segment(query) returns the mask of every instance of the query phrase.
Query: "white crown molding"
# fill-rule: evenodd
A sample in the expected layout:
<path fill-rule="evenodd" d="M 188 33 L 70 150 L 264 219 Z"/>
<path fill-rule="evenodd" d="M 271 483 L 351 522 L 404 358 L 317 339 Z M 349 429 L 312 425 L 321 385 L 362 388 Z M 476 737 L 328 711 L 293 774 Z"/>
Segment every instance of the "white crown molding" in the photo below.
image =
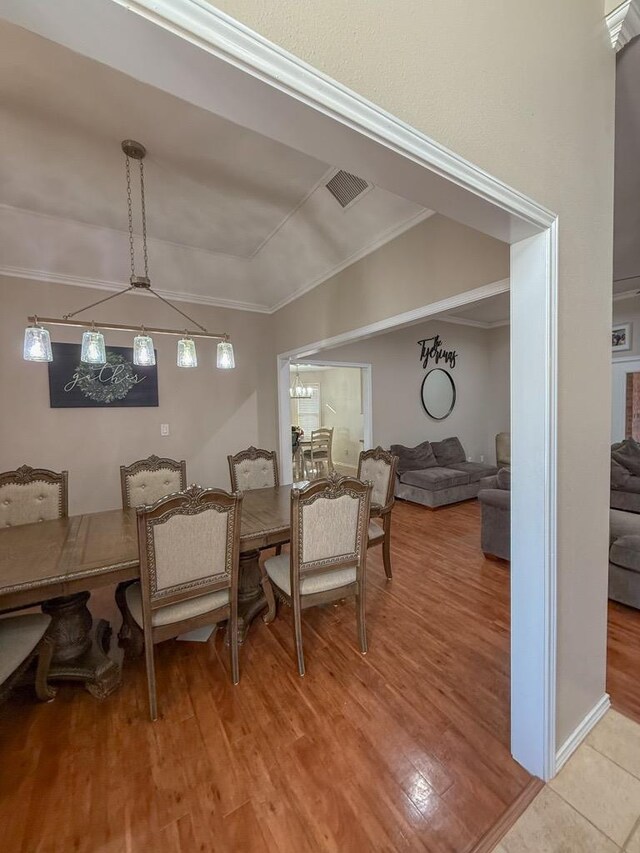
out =
<path fill-rule="evenodd" d="M 448 315 L 445 314 L 440 318 L 443 322 L 473 327 L 485 330 L 489 330 L 510 325 L 510 320 L 488 321 L 483 321 Z"/>
<path fill-rule="evenodd" d="M 619 292 L 613 292 L 613 301 L 615 302 L 632 298 L 634 298 L 640 295 L 640 276 L 638 276 L 638 286 L 637 288 Z"/>
<path fill-rule="evenodd" d="M 55 273 L 33 269 L 7 266 L 0 266 L 0 276 L 4 276 L 31 280 L 44 283 L 65 285 L 111 291 L 123 290 L 129 283 L 125 281 L 113 281 Z M 262 305 L 199 295 L 158 289 L 154 288 L 155 292 L 164 297 L 171 300 L 193 304 L 200 304 L 214 307 L 268 314 L 273 313 L 270 309 Z M 144 292 L 133 291 L 136 296 L 145 296 Z"/>
<path fill-rule="evenodd" d="M 354 253 L 345 260 L 317 278 L 299 288 L 291 294 L 273 305 L 269 310 L 270 313 L 275 313 L 287 305 L 341 272 L 348 267 L 367 256 L 421 222 L 434 215 L 435 211 L 423 210 L 398 225 L 393 226 L 385 232 L 376 240 Z"/>
<path fill-rule="evenodd" d="M 640 34 L 640 0 L 626 0 L 606 16 L 606 24 L 608 28 L 613 48 L 617 51 L 621 50 L 631 39 Z"/>
<path fill-rule="evenodd" d="M 590 732 L 610 708 L 610 699 L 609 695 L 605 693 L 557 751 L 555 772 L 558 773 L 562 767 L 584 740 Z"/>

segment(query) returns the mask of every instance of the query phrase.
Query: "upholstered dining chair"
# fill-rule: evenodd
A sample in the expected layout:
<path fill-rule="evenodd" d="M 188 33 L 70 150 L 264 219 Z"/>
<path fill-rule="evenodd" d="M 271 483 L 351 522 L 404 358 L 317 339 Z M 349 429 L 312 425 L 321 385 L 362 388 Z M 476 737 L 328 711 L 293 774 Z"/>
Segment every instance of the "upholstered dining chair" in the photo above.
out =
<path fill-rule="evenodd" d="M 35 468 L 25 465 L 15 470 L 0 473 L 0 528 L 60 518 L 68 516 L 68 471 L 63 471 L 58 473 L 47 469 Z"/>
<path fill-rule="evenodd" d="M 368 529 L 368 548 L 382 544 L 383 562 L 386 577 L 389 581 L 392 577 L 390 549 L 391 525 L 391 515 L 395 500 L 394 495 L 398 457 L 378 446 L 374 449 L 360 452 L 357 473 L 358 480 L 371 482 L 373 487 L 371 502 L 371 518 Z"/>
<path fill-rule="evenodd" d="M 293 609 L 294 636 L 299 674 L 305 675 L 301 621 L 302 610 L 351 596 L 355 597 L 360 650 L 364 655 L 367 651 L 365 612 L 365 589 L 367 542 L 367 529 L 369 520 L 371 485 L 352 478 L 333 475 L 328 478 L 317 480 L 302 489 L 291 489 L 291 552 L 270 558 L 263 564 L 270 585 L 275 586 L 277 594 Z M 275 618 L 275 607 L 271 607 L 264 621 L 269 622 Z"/>
<path fill-rule="evenodd" d="M 234 492 L 238 490 L 245 491 L 274 487 L 279 485 L 279 477 L 277 457 L 277 452 L 256 448 L 252 446 L 247 449 L 236 454 L 227 456 L 230 472 L 231 488 Z"/>
<path fill-rule="evenodd" d="M 127 466 L 120 466 L 120 472 L 122 503 L 123 509 L 127 509 L 145 505 L 151 505 L 161 498 L 176 492 L 183 491 L 187 486 L 186 462 L 152 455 L 145 459 L 138 460 Z"/>
<path fill-rule="evenodd" d="M 33 660 L 37 659 L 35 678 L 35 690 L 37 698 L 43 701 L 49 701 L 55 697 L 55 691 L 47 681 L 53 650 L 53 639 L 47 634 L 52 617 L 43 613 L 29 613 L 0 619 L 0 701 L 4 700 L 15 686 L 24 680 Z"/>
<path fill-rule="evenodd" d="M 239 682 L 238 641 L 238 591 L 240 530 L 242 493 L 231 494 L 219 489 L 205 489 L 193 484 L 183 492 L 162 498 L 152 505 L 137 508 L 140 567 L 141 580 L 126 587 L 126 603 L 134 622 L 143 630 L 151 720 L 157 720 L 156 680 L 153 645 L 203 626 L 229 619 L 231 670 L 234 685 Z"/>
<path fill-rule="evenodd" d="M 311 432 L 310 445 L 303 450 L 303 458 L 305 471 L 308 475 L 317 476 L 319 472 L 319 464 L 323 465 L 326 477 L 333 471 L 332 452 L 333 435 L 334 429 L 330 428 L 322 427 Z"/>

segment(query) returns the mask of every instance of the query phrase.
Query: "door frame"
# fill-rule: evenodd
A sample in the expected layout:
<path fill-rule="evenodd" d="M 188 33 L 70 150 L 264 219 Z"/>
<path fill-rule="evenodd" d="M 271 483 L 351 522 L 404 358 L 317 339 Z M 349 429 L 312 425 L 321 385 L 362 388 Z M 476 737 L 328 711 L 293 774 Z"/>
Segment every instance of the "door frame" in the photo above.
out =
<path fill-rule="evenodd" d="M 514 758 L 532 773 L 546 780 L 556 773 L 557 497 L 557 293 L 558 215 L 411 126 L 201 0 L 61 0 L 45 5 L 38 0 L 7 0 L 2 13 L 5 19 L 221 116 L 326 162 L 335 163 L 390 191 L 511 245 L 512 393 L 512 464 L 515 474 L 512 491 L 511 640 L 511 750 Z M 295 348 L 293 356 L 318 345 L 307 345 Z M 584 727 L 575 745 L 587 734 Z M 279 376 L 284 361 L 279 357 Z"/>
<path fill-rule="evenodd" d="M 278 357 L 277 374 L 279 450 L 280 464 L 280 474 L 281 482 L 289 484 L 293 481 L 293 472 L 291 448 L 290 419 L 290 401 L 289 388 L 291 384 L 290 371 L 291 365 L 304 364 L 334 367 L 357 368 L 362 370 L 362 397 L 364 450 L 373 447 L 374 440 L 373 435 L 372 365 L 369 363 L 335 361 L 307 358 L 302 360 L 283 355 Z"/>

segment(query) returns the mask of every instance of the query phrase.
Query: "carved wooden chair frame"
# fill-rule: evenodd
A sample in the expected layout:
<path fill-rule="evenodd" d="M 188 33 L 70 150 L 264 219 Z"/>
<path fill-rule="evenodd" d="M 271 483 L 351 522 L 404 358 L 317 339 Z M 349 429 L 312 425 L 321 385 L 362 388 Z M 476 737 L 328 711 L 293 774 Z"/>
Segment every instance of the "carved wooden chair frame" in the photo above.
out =
<path fill-rule="evenodd" d="M 249 448 L 234 455 L 228 455 L 227 458 L 229 466 L 231 486 L 233 492 L 238 491 L 236 467 L 244 461 L 256 461 L 262 459 L 272 462 L 274 474 L 274 486 L 279 486 L 279 472 L 277 454 L 275 450 L 271 451 L 250 446 Z"/>
<path fill-rule="evenodd" d="M 371 484 L 362 482 L 354 478 L 333 476 L 314 481 L 302 489 L 291 489 L 291 504 L 290 595 L 276 586 L 278 596 L 293 609 L 294 621 L 294 637 L 299 672 L 302 677 L 305 671 L 302 640 L 301 621 L 302 610 L 349 597 L 355 597 L 359 640 L 361 652 L 365 655 L 367 648 L 365 613 L 366 543 L 370 509 Z M 304 538 L 303 509 L 320 499 L 336 499 L 348 495 L 359 500 L 355 549 L 352 553 L 305 563 L 301 559 Z M 304 577 L 352 567 L 356 567 L 356 581 L 334 589 L 304 595 L 301 594 L 301 581 Z M 269 609 L 264 622 L 271 622 L 275 616 L 275 607 L 272 607 L 273 595 L 267 595 Z"/>
<path fill-rule="evenodd" d="M 371 547 L 382 544 L 383 548 L 383 561 L 386 578 L 390 581 L 392 574 L 390 548 L 391 526 L 391 514 L 395 501 L 395 482 L 397 473 L 398 457 L 378 446 L 374 449 L 363 451 L 359 454 L 357 477 L 361 480 L 362 464 L 366 460 L 382 461 L 390 467 L 390 473 L 385 503 L 382 507 L 376 504 L 371 504 L 371 518 L 381 518 L 383 523 L 380 534 L 369 538 L 367 547 Z"/>
<path fill-rule="evenodd" d="M 58 505 L 59 513 L 58 517 L 63 518 L 68 517 L 68 471 L 56 472 L 48 469 L 34 468 L 24 465 L 15 470 L 0 473 L 0 486 L 11 484 L 23 485 L 35 482 L 41 482 L 59 486 L 59 500 Z"/>
<path fill-rule="evenodd" d="M 141 472 L 155 472 L 161 470 L 170 470 L 180 473 L 180 491 L 184 491 L 187 487 L 186 460 L 177 461 L 169 458 L 152 455 L 145 459 L 138 460 L 127 466 L 120 466 L 120 473 L 122 504 L 123 509 L 131 509 L 128 483 L 129 477 L 134 476 Z"/>
<path fill-rule="evenodd" d="M 203 626 L 229 619 L 231 669 L 233 683 L 237 684 L 239 680 L 238 639 L 238 597 L 241 513 L 243 495 L 239 493 L 232 494 L 219 489 L 205 489 L 193 484 L 183 492 L 162 498 L 150 507 L 138 507 L 137 512 L 144 639 L 151 719 L 157 719 L 156 684 L 153 645 Z M 178 515 L 196 515 L 206 511 L 215 511 L 228 514 L 225 571 L 205 579 L 174 585 L 158 593 L 156 578 L 156 561 L 153 529 Z M 230 588 L 230 598 L 227 604 L 199 615 L 161 626 L 152 626 L 152 612 L 165 606 L 200 597 L 226 588 Z"/>
<path fill-rule="evenodd" d="M 37 698 L 43 702 L 52 701 L 56 694 L 56 689 L 48 683 L 49 671 L 55 646 L 54 640 L 50 633 L 50 625 L 41 639 L 31 652 L 16 669 L 0 686 L 0 704 L 4 701 L 15 688 L 24 684 L 33 684 Z M 31 663 L 37 659 L 35 675 L 30 675 Z"/>

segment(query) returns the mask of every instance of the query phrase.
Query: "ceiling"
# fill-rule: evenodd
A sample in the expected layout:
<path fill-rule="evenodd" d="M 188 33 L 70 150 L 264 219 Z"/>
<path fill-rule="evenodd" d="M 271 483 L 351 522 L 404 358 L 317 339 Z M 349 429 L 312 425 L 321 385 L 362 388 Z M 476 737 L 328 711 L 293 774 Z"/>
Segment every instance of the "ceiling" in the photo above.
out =
<path fill-rule="evenodd" d="M 640 38 L 636 38 L 617 54 L 616 93 L 615 183 L 614 202 L 614 255 L 613 283 L 614 294 L 640 289 L 640 67 Z"/>
<path fill-rule="evenodd" d="M 0 233 L 3 247 L 0 271 L 48 280 L 118 288 L 129 279 L 123 139 L 136 138 L 148 148 L 145 171 L 150 270 L 153 286 L 162 292 L 197 301 L 263 311 L 274 310 L 430 215 L 423 207 L 375 187 L 343 210 L 324 185 L 341 165 L 325 163 L 240 126 L 11 24 L 0 22 L 0 139 L 4 156 L 0 162 Z"/>

